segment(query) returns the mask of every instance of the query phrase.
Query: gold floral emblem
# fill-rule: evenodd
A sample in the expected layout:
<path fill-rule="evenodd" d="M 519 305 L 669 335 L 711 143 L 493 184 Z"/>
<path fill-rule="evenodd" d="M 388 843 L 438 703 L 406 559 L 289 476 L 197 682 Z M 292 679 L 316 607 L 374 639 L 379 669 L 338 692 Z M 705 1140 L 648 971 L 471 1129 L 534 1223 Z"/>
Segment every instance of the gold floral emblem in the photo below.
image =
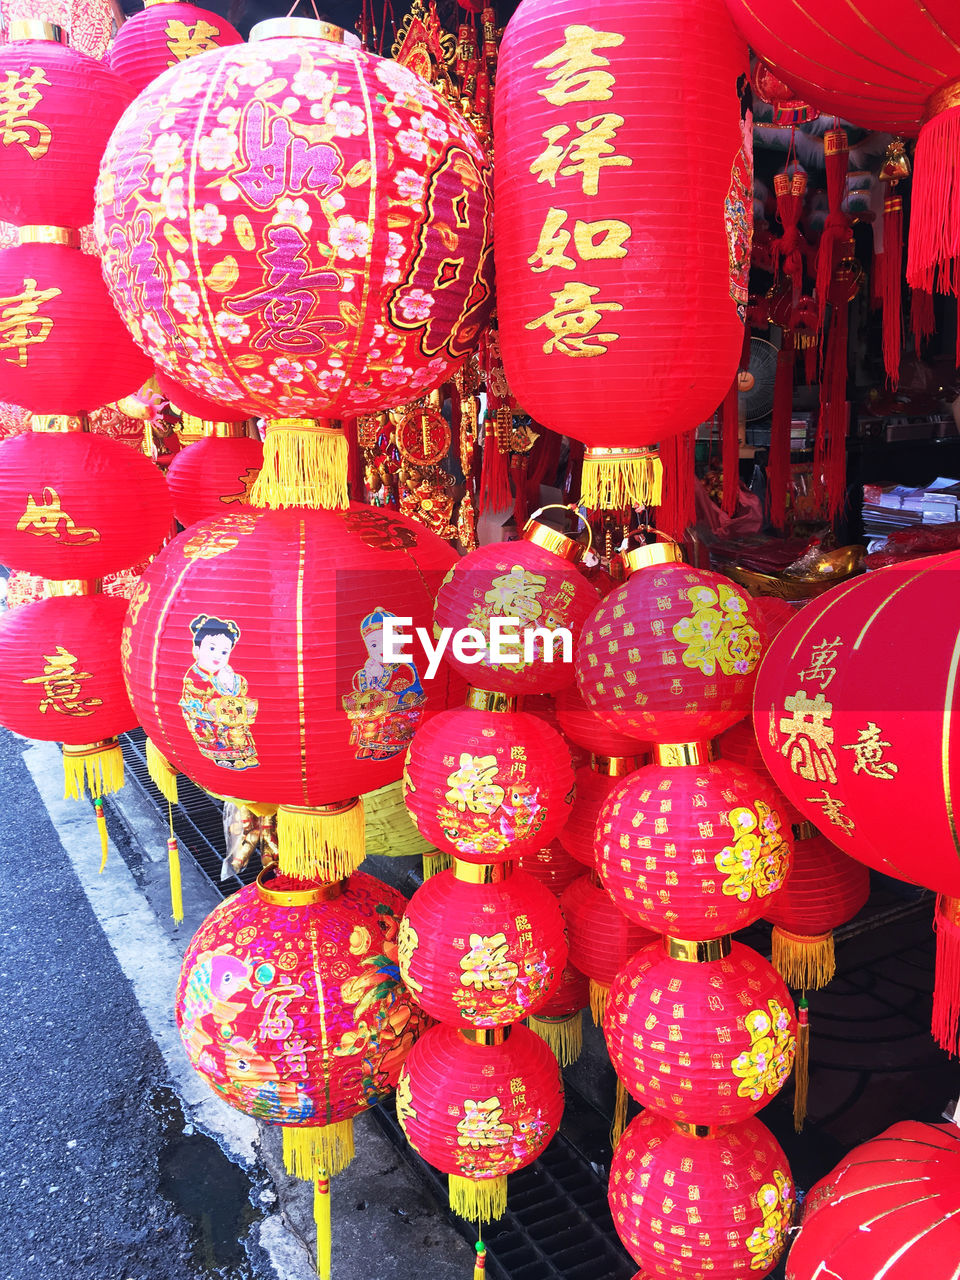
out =
<path fill-rule="evenodd" d="M 739 1097 L 748 1097 L 757 1102 L 763 1100 L 765 1094 L 773 1096 L 780 1090 L 792 1069 L 796 1046 L 795 1037 L 792 1033 L 790 1012 L 775 999 L 769 999 L 766 1008 L 753 1010 L 746 1016 L 745 1024 L 750 1036 L 750 1047 L 738 1055 L 731 1064 L 732 1073 L 740 1080 L 737 1091 Z"/>
<path fill-rule="evenodd" d="M 783 1251 L 787 1229 L 793 1216 L 794 1200 L 793 1184 L 787 1175 L 777 1169 L 773 1171 L 773 1181 L 763 1184 L 757 1193 L 756 1200 L 763 1216 L 763 1223 L 754 1229 L 745 1243 L 752 1256 L 750 1269 L 757 1270 L 770 1268 Z"/>
<path fill-rule="evenodd" d="M 715 589 L 702 585 L 689 588 L 685 593 L 693 608 L 692 615 L 683 618 L 672 627 L 673 637 L 687 646 L 681 658 L 685 666 L 699 669 L 706 675 L 714 675 L 718 667 L 723 675 L 747 675 L 755 668 L 761 655 L 761 642 L 759 633 L 747 618 L 747 606 L 744 598 L 728 586 L 721 584 Z"/>
<path fill-rule="evenodd" d="M 787 874 L 789 850 L 781 835 L 781 821 L 779 815 L 762 801 L 757 800 L 756 811 L 747 806 L 738 806 L 728 812 L 727 819 L 735 834 L 734 843 L 723 848 L 714 858 L 716 869 L 727 876 L 722 886 L 723 894 L 746 902 L 754 895 L 759 898 L 765 897 L 781 888 Z"/>

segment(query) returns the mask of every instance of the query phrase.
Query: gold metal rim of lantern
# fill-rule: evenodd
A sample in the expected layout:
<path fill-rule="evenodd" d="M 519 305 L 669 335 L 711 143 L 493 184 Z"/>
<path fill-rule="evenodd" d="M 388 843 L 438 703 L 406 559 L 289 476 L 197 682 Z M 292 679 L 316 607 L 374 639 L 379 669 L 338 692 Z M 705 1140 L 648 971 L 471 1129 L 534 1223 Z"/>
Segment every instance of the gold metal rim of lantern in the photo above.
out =
<path fill-rule="evenodd" d="M 717 754 L 714 742 L 707 740 L 700 740 L 678 743 L 658 743 L 653 745 L 652 759 L 654 764 L 666 767 L 680 767 L 706 764 L 716 759 Z"/>
<path fill-rule="evenodd" d="M 584 520 L 575 507 L 562 504 L 547 504 L 532 513 L 523 528 L 523 540 L 530 542 L 570 562 L 579 563 L 592 546 L 592 531 L 588 522 Z M 586 528 L 587 540 L 586 547 L 574 538 L 539 521 L 536 517 L 545 511 L 554 509 L 574 512 Z"/>
<path fill-rule="evenodd" d="M 57 24 L 47 20 L 34 18 L 15 18 L 8 23 L 6 33 L 8 42 L 33 41 L 44 41 L 67 44 L 67 36 L 63 28 Z"/>
<path fill-rule="evenodd" d="M 44 592 L 45 598 L 55 598 L 71 596 L 86 596 L 98 594 L 101 590 L 102 584 L 102 579 L 47 579 L 44 585 Z"/>
<path fill-rule="evenodd" d="M 18 241 L 20 245 L 31 243 L 54 244 L 76 249 L 80 248 L 80 233 L 78 229 L 52 225 L 38 224 L 31 224 L 18 227 Z"/>
<path fill-rule="evenodd" d="M 804 820 L 800 822 L 792 824 L 792 833 L 795 840 L 806 840 L 811 839 L 819 834 L 818 828 L 813 823 L 808 820 Z"/>
<path fill-rule="evenodd" d="M 620 557 L 627 577 L 638 570 L 660 564 L 668 564 L 681 562 L 683 558 L 680 546 L 674 542 L 646 543 L 645 544 L 622 553 Z"/>
<path fill-rule="evenodd" d="M 291 907 L 314 905 L 339 898 L 349 882 L 345 879 L 312 885 L 308 888 L 282 890 L 269 888 L 269 883 L 275 878 L 275 874 L 271 868 L 258 873 L 256 882 L 258 895 L 262 901 L 274 906 Z"/>
<path fill-rule="evenodd" d="M 707 963 L 721 960 L 730 954 L 732 945 L 730 934 L 702 941 L 696 941 L 679 938 L 668 935 L 664 935 L 664 948 L 669 958 L 690 963 Z"/>
<path fill-rule="evenodd" d="M 452 871 L 455 879 L 463 883 L 480 884 L 493 884 L 502 882 L 514 874 L 515 864 L 511 859 L 498 863 L 472 863 L 462 859 L 452 858 Z"/>
<path fill-rule="evenodd" d="M 630 756 L 608 756 L 596 753 L 592 753 L 590 757 L 590 769 L 599 775 L 614 778 L 625 777 L 639 768 L 646 757 L 642 755 Z"/>
<path fill-rule="evenodd" d="M 293 17 L 276 17 L 259 22 L 252 27 L 248 39 L 252 43 L 274 38 L 312 38 L 321 39 L 351 47 L 360 47 L 360 39 L 335 24 L 320 19 Z"/>
<path fill-rule="evenodd" d="M 92 755 L 99 754 L 104 751 L 119 745 L 117 737 L 82 744 L 63 744 L 63 753 L 65 757 L 77 759 Z"/>
<path fill-rule="evenodd" d="M 461 1038 L 469 1043 L 488 1045 L 500 1045 L 506 1042 L 512 1032 L 512 1026 L 507 1026 L 486 1028 L 474 1027 L 458 1027 L 458 1032 Z"/>
<path fill-rule="evenodd" d="M 89 417 L 85 414 L 71 415 L 30 414 L 29 419 L 29 424 L 31 432 L 46 433 L 80 433 L 89 431 L 90 427 Z"/>
<path fill-rule="evenodd" d="M 512 712 L 518 710 L 518 696 L 475 688 L 471 686 L 468 690 L 465 701 L 465 706 L 471 709 L 493 712 Z"/>
<path fill-rule="evenodd" d="M 697 1124 L 676 1120 L 672 1121 L 676 1129 L 690 1136 L 698 1138 L 708 1138 L 714 1135 L 714 1128 L 707 1125 Z"/>

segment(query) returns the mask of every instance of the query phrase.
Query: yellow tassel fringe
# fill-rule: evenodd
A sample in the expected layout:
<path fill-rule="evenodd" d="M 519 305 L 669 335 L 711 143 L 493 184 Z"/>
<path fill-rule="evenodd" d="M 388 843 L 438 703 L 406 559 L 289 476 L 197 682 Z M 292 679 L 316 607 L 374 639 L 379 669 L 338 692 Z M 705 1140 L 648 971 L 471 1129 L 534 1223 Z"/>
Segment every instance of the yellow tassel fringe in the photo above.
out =
<path fill-rule="evenodd" d="M 487 1251 L 482 1241 L 478 1241 L 475 1247 L 476 1251 L 476 1259 L 473 1274 L 473 1280 L 486 1280 L 486 1263 Z"/>
<path fill-rule="evenodd" d="M 330 1280 L 331 1272 L 332 1240 L 330 1192 L 330 1179 L 326 1173 L 319 1173 L 314 1180 L 314 1217 L 317 1233 L 317 1272 L 322 1280 Z"/>
<path fill-rule="evenodd" d="M 580 1057 L 583 1042 L 582 1019 L 582 1012 L 579 1011 L 567 1019 L 547 1019 L 531 1016 L 527 1021 L 529 1028 L 550 1046 L 561 1067 L 572 1065 Z"/>
<path fill-rule="evenodd" d="M 107 826 L 103 809 L 103 799 L 98 797 L 93 801 L 101 849 L 101 859 L 97 874 L 103 874 L 108 858 L 109 838 Z"/>
<path fill-rule="evenodd" d="M 424 880 L 428 879 L 444 870 L 452 868 L 454 858 L 449 854 L 435 849 L 428 853 L 424 853 L 422 859 Z"/>
<path fill-rule="evenodd" d="M 291 506 L 303 506 L 315 509 L 344 509 L 349 503 L 347 484 L 348 444 L 343 431 L 322 420 L 304 419 L 278 419 L 267 422 L 263 466 L 251 492 L 251 505 L 274 509 Z"/>
<path fill-rule="evenodd" d="M 795 1063 L 794 1122 L 796 1133 L 802 1131 L 807 1112 L 809 1080 L 809 1016 L 806 1001 L 801 1000 L 798 1012 L 798 1021 Z"/>
<path fill-rule="evenodd" d="M 178 844 L 176 838 L 172 836 L 167 840 L 168 854 L 168 868 L 172 915 L 175 922 L 179 924 L 183 921 L 184 917 L 180 858 Z"/>
<path fill-rule="evenodd" d="M 617 511 L 632 505 L 657 506 L 661 501 L 663 467 L 655 449 L 586 449 L 583 461 L 581 483 L 581 501 L 588 509 Z"/>
<path fill-rule="evenodd" d="M 344 878 L 356 870 L 365 857 L 363 803 L 358 797 L 345 808 L 335 810 L 316 808 L 312 809 L 280 805 L 277 814 L 277 827 L 280 873 L 300 879 L 332 881 Z"/>
<path fill-rule="evenodd" d="M 178 804 L 177 771 L 160 751 L 153 741 L 148 737 L 146 741 L 146 759 L 149 776 L 163 796 L 172 804 Z"/>
<path fill-rule="evenodd" d="M 609 994 L 609 986 L 605 986 L 591 979 L 589 986 L 591 1015 L 596 1026 L 601 1026 L 605 1013 L 607 1001 Z"/>
<path fill-rule="evenodd" d="M 772 963 L 788 985 L 797 990 L 820 989 L 831 981 L 835 974 L 835 952 L 832 932 L 821 935 L 809 936 L 794 934 L 775 926 L 772 932 Z"/>
<path fill-rule="evenodd" d="M 306 1181 L 315 1181 L 320 1174 L 335 1175 L 343 1171 L 351 1162 L 355 1156 L 353 1121 L 350 1119 L 322 1126 L 284 1126 L 282 1133 L 284 1167 L 290 1175 Z"/>
<path fill-rule="evenodd" d="M 64 798 L 80 800 L 86 790 L 93 799 L 119 791 L 124 785 L 124 765 L 121 747 L 115 738 L 101 743 L 85 746 L 71 746 L 64 743 L 63 756 L 65 783 Z"/>
<path fill-rule="evenodd" d="M 448 1190 L 450 1207 L 458 1215 L 472 1222 L 489 1222 L 499 1219 L 506 1212 L 507 1198 L 507 1180 L 505 1176 L 479 1179 L 470 1179 L 451 1174 L 448 1178 Z"/>
<path fill-rule="evenodd" d="M 614 1114 L 610 1134 L 612 1149 L 615 1153 L 626 1127 L 628 1104 L 628 1094 L 625 1086 L 618 1076 L 616 1086 Z"/>

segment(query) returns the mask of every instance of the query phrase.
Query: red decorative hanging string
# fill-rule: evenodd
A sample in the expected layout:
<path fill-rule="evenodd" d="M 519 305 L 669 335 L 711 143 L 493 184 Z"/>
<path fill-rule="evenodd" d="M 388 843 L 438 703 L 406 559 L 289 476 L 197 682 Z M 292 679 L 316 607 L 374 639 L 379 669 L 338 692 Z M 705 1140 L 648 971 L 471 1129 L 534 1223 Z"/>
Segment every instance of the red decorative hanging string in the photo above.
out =
<path fill-rule="evenodd" d="M 499 511 L 509 506 L 513 500 L 509 477 L 509 430 L 515 405 L 507 385 L 500 354 L 498 329 L 493 321 L 484 336 L 481 348 L 481 368 L 485 377 L 487 400 L 487 414 L 485 424 L 482 457 L 482 466 L 478 506 L 480 512 Z"/>
<path fill-rule="evenodd" d="M 932 292 L 928 290 L 913 288 L 911 292 L 911 309 L 910 324 L 918 356 L 934 334 L 936 328 L 933 297 Z"/>
<path fill-rule="evenodd" d="M 751 329 L 748 323 L 744 328 L 744 335 L 738 372 L 721 406 L 722 451 L 721 460 L 723 480 L 722 510 L 729 515 L 735 515 L 738 506 L 740 482 L 739 469 L 739 450 L 740 446 L 739 423 L 739 395 L 740 373 L 749 369 L 751 352 Z"/>
<path fill-rule="evenodd" d="M 791 143 L 786 170 L 775 176 L 774 181 L 778 216 L 784 232 L 774 243 L 773 249 L 776 266 L 781 267 L 792 283 L 792 300 L 795 305 L 803 291 L 804 258 L 802 249 L 803 241 L 799 228 L 799 222 L 807 186 L 807 175 L 799 170 L 790 175 L 789 170 L 791 161 L 795 161 L 794 146 L 795 129 L 791 131 Z"/>
<path fill-rule="evenodd" d="M 820 241 L 817 258 L 816 288 L 818 308 L 818 325 L 822 328 L 836 260 L 836 249 L 849 233 L 851 223 L 842 208 L 845 193 L 849 154 L 847 133 L 842 129 L 836 128 L 824 134 L 824 152 L 829 212 Z"/>
<path fill-rule="evenodd" d="M 831 312 L 827 330 L 820 389 L 819 423 L 815 451 L 815 493 L 819 501 L 826 497 L 827 513 L 831 519 L 839 512 L 844 502 L 846 473 L 846 439 L 848 423 L 848 409 L 846 393 L 848 370 L 848 319 L 849 305 L 858 290 L 862 273 L 855 258 L 852 232 L 849 228 L 839 253 L 840 260 L 828 292 Z"/>
<path fill-rule="evenodd" d="M 901 300 L 903 267 L 903 201 L 896 193 L 897 183 L 910 175 L 910 166 L 906 156 L 903 141 L 897 137 L 889 145 L 878 177 L 888 185 L 884 199 L 883 253 L 877 256 L 872 274 L 875 290 L 883 308 L 882 321 L 882 342 L 884 363 L 888 385 L 895 390 L 899 383 L 899 368 L 903 341 Z"/>
<path fill-rule="evenodd" d="M 784 531 L 786 519 L 786 497 L 790 474 L 791 435 L 795 358 L 795 345 L 793 329 L 786 327 L 782 331 L 782 343 L 777 357 L 771 427 L 771 441 L 767 469 L 767 487 L 769 502 L 769 519 L 772 526 L 779 531 Z"/>
<path fill-rule="evenodd" d="M 657 530 L 678 541 L 682 541 L 687 528 L 695 522 L 695 459 L 696 429 L 672 437 L 661 445 L 660 454 L 663 467 L 663 482 L 661 502 L 655 513 Z"/>

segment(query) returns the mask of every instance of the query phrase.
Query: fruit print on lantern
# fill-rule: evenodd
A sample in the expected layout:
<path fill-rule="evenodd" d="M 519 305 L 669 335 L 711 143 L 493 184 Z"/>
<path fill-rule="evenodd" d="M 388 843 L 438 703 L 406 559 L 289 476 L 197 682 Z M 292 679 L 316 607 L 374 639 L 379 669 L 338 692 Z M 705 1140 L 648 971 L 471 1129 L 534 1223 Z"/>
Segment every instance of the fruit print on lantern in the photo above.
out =
<path fill-rule="evenodd" d="M 230 658 L 241 633 L 237 622 L 200 614 L 190 622 L 194 662 L 184 677 L 180 705 L 184 720 L 201 754 L 223 768 L 240 771 L 258 767 L 259 763 L 251 727 L 258 711 L 258 700 L 249 698 L 247 680 L 231 667 Z"/>

